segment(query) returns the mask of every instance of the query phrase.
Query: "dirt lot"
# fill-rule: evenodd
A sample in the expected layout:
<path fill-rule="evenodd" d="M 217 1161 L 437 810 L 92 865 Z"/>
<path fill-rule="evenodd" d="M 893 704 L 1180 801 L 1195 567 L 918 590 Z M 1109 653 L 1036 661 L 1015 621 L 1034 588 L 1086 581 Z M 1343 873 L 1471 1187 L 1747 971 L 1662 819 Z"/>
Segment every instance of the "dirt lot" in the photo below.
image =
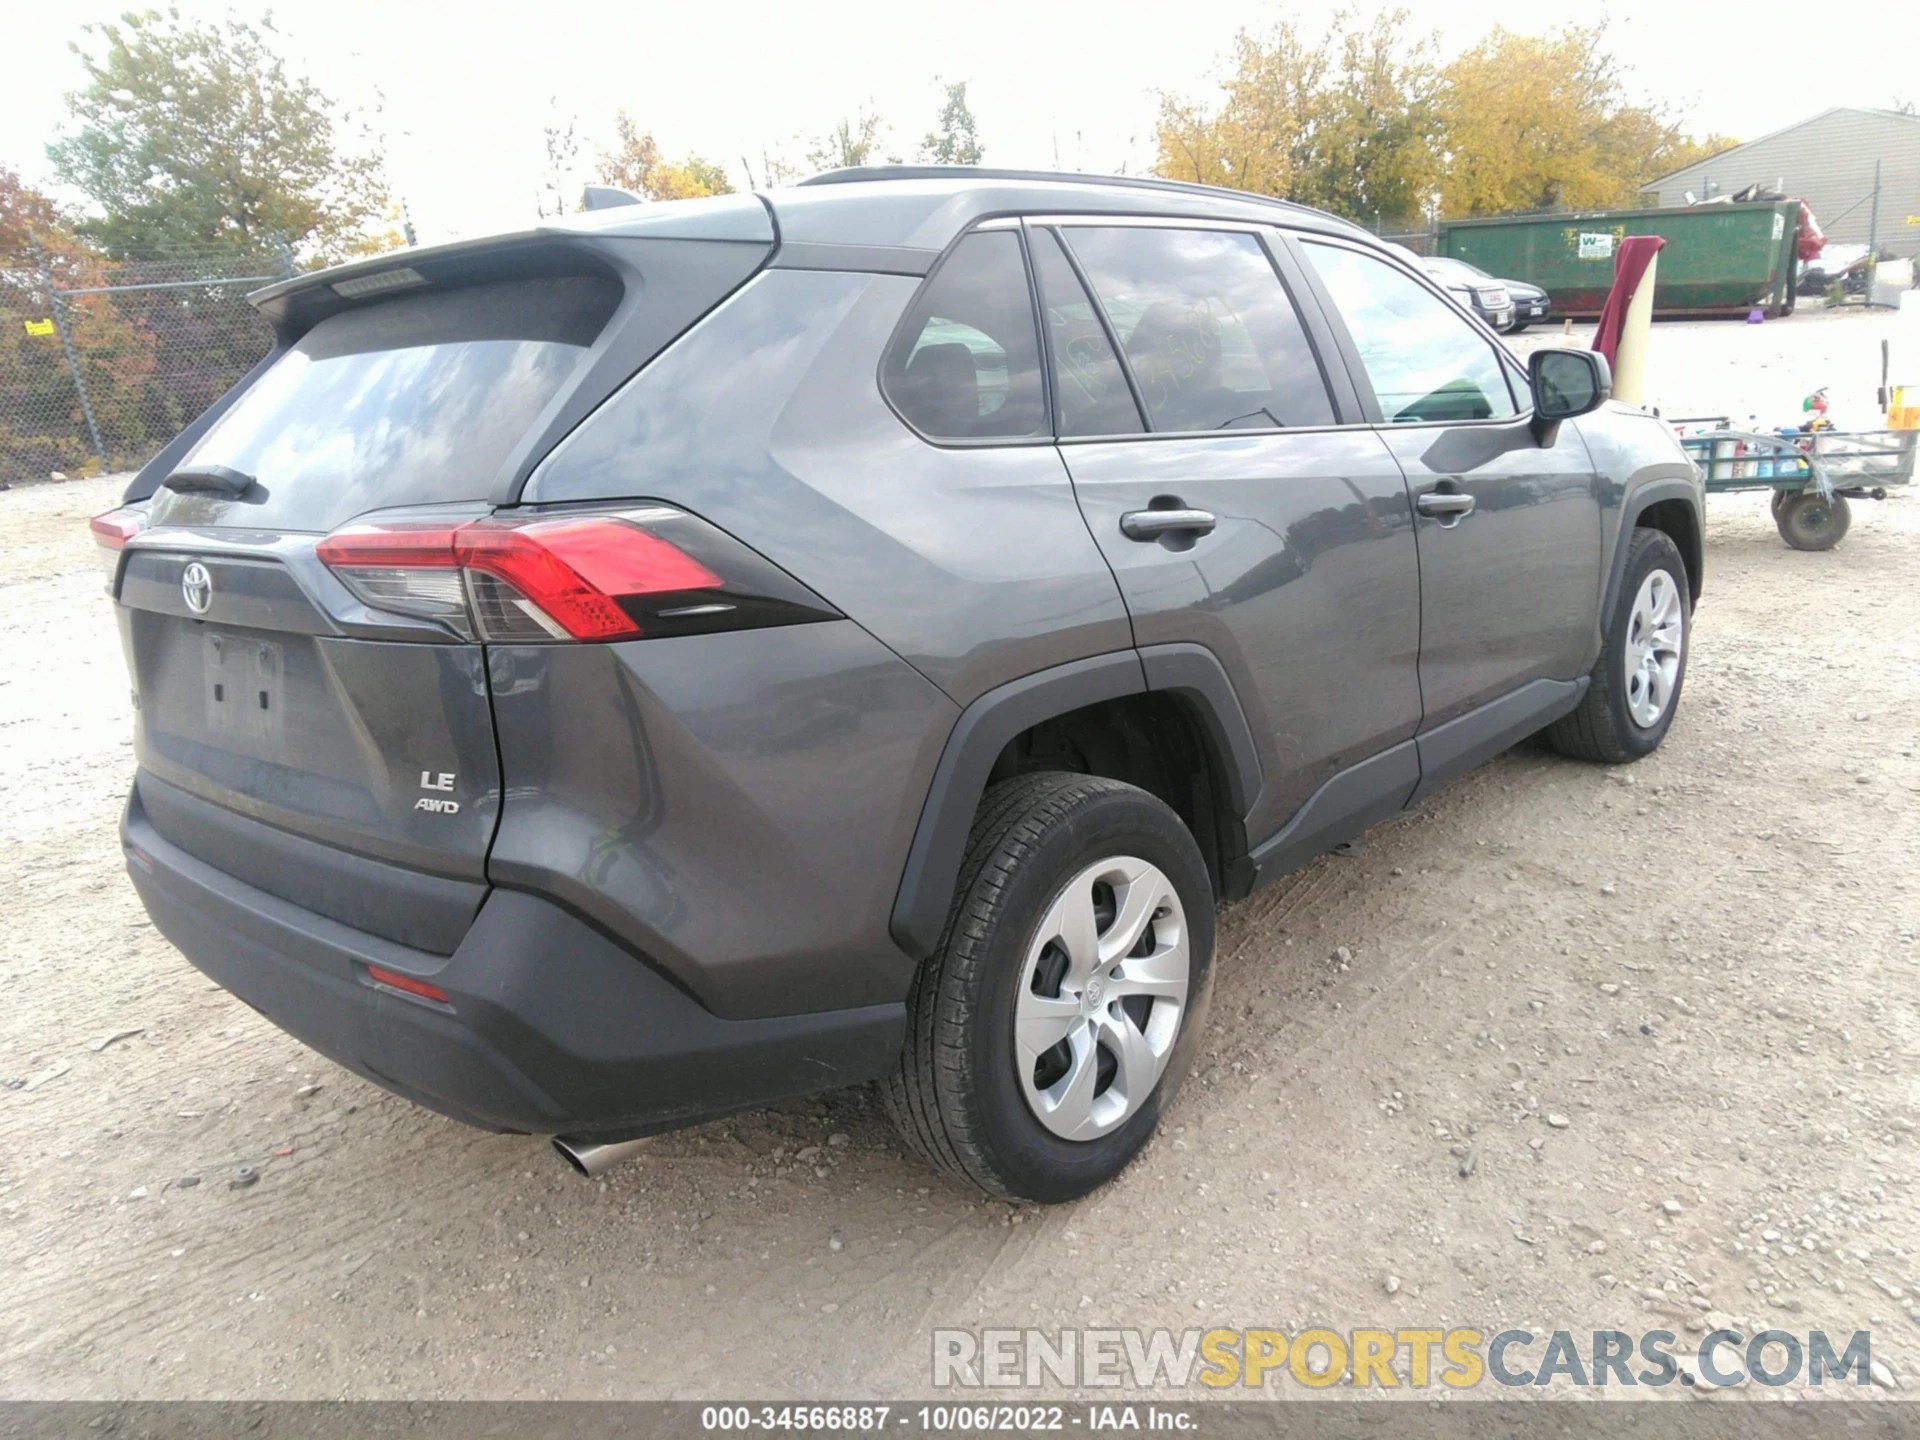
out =
<path fill-rule="evenodd" d="M 483 1136 L 390 1098 L 319 1059 L 201 978 L 148 926 L 123 873 L 113 827 L 130 772 L 125 680 L 83 517 L 112 504 L 113 482 L 79 482 L 0 494 L 0 1100 L 0 1394 L 12 1397 L 621 1397 L 928 1393 L 933 1326 L 1478 1326 L 1672 1328 L 1693 1340 L 1711 1321 L 1873 1331 L 1873 1350 L 1910 1395 L 1920 1388 L 1920 1206 L 1916 1206 L 1920 964 L 1920 505 L 1858 505 L 1852 536 L 1826 556 L 1784 549 L 1756 496 L 1716 500 L 1684 710 L 1663 752 L 1615 773 L 1522 747 L 1370 837 L 1362 857 L 1325 859 L 1225 914 L 1212 1026 L 1199 1069 L 1146 1158 L 1101 1195 L 1049 1212 L 992 1204 L 929 1175 L 903 1156 L 869 1094 L 838 1095 L 659 1139 L 640 1160 L 595 1183 L 577 1179 L 536 1139 Z M 1669 410 L 1780 410 L 1820 383 L 1868 418 L 1880 320 L 1810 316 L 1767 326 L 1662 326 L 1654 382 Z"/>

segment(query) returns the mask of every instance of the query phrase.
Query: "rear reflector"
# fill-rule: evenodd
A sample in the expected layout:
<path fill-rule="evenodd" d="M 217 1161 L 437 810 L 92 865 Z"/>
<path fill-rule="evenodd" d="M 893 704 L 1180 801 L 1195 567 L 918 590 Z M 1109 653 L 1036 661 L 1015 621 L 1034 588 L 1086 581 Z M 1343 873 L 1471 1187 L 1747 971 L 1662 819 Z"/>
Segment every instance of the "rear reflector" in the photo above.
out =
<path fill-rule="evenodd" d="M 320 541 L 316 553 L 368 606 L 442 621 L 466 636 L 497 642 L 598 641 L 833 618 L 838 614 L 771 564 L 723 533 L 676 509 L 657 506 L 626 513 L 482 519 L 461 524 L 402 522 L 351 525 Z"/>
<path fill-rule="evenodd" d="M 421 998 L 444 1004 L 449 1002 L 449 998 L 443 990 L 433 984 L 369 963 L 365 968 L 367 976 L 377 984 Z"/>

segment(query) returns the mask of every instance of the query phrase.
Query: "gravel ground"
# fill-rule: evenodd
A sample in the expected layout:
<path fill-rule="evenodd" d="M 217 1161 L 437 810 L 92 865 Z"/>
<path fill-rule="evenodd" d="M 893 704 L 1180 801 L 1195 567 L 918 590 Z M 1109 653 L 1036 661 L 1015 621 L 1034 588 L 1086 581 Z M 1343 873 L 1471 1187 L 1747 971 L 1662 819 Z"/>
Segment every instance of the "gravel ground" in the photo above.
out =
<path fill-rule="evenodd" d="M 1361 857 L 1325 859 L 1224 914 L 1212 1025 L 1197 1072 L 1146 1158 L 1102 1194 L 1054 1211 L 1021 1210 L 956 1189 L 905 1158 L 868 1093 L 850 1092 L 659 1138 L 641 1159 L 594 1183 L 575 1178 L 535 1139 L 485 1136 L 394 1100 L 305 1050 L 199 976 L 148 925 L 124 877 L 113 829 L 130 770 L 123 668 L 82 518 L 112 504 L 116 483 L 92 480 L 0 494 L 0 1130 L 0 1393 L 10 1397 L 656 1397 L 927 1394 L 934 1326 L 1450 1326 L 1702 1331 L 1712 1322 L 1871 1332 L 1894 1383 L 1920 1390 L 1920 1212 L 1914 1207 L 1920 830 L 1920 513 L 1910 498 L 1858 506 L 1852 535 L 1825 556 L 1787 551 L 1755 495 L 1716 499 L 1684 709 L 1662 752 L 1611 773 L 1523 746 L 1370 836 Z M 1859 419 L 1870 414 L 1881 319 L 1808 315 L 1766 326 L 1662 325 L 1654 385 L 1668 411 L 1783 409 L 1822 383 Z"/>

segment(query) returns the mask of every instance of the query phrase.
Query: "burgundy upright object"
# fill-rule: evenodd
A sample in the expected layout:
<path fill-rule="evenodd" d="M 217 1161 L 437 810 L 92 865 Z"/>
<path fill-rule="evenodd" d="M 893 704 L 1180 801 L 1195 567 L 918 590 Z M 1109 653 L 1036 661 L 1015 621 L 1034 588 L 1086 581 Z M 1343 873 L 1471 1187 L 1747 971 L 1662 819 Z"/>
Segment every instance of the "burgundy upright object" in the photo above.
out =
<path fill-rule="evenodd" d="M 1621 239 L 1615 254 L 1615 278 L 1599 319 L 1592 349 L 1602 354 L 1612 367 L 1628 308 L 1649 265 L 1666 243 L 1664 238 L 1656 236 L 1632 236 Z"/>

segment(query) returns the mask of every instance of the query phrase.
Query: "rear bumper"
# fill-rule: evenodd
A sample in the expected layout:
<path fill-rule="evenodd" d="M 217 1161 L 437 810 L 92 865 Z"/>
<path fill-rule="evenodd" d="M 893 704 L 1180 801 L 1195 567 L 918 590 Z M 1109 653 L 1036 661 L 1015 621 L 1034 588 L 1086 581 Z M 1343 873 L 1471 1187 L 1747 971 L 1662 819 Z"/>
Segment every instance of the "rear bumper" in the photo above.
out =
<path fill-rule="evenodd" d="M 625 1138 L 878 1077 L 893 1067 L 904 1035 L 904 1009 L 900 1003 L 745 1021 L 718 1018 L 636 956 L 552 902 L 524 892 L 493 890 L 451 956 L 419 951 L 341 924 L 241 882 L 169 843 L 148 822 L 136 793 L 122 822 L 130 876 L 155 925 L 196 967 L 305 1044 L 388 1090 L 456 1119 L 493 1130 Z M 445 1005 L 401 995 L 370 980 L 368 964 L 427 981 L 449 997 Z"/>

